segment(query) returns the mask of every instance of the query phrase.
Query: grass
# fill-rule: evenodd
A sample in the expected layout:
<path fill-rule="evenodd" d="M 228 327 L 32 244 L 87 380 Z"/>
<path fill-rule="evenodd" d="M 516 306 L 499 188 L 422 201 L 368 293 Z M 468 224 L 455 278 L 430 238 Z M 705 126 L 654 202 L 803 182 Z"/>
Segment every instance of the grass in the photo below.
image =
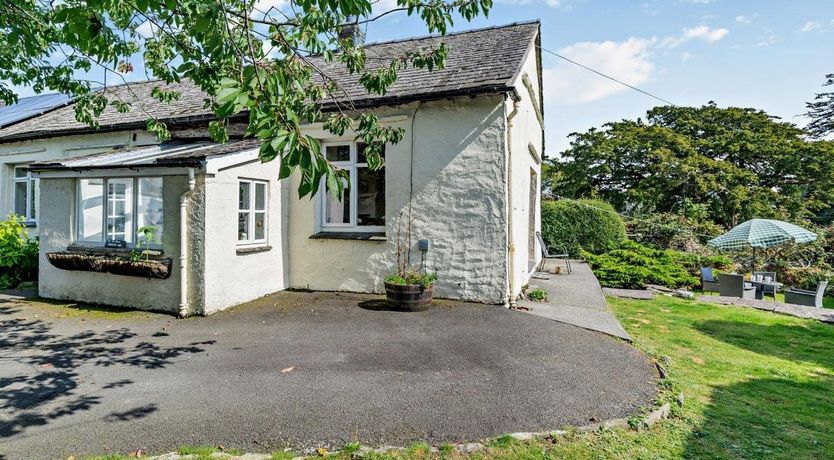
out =
<path fill-rule="evenodd" d="M 834 326 L 750 309 L 720 306 L 664 297 L 649 301 L 613 299 L 609 301 L 623 325 L 635 339 L 635 345 L 661 361 L 670 374 L 664 385 L 666 398 L 682 392 L 685 400 L 674 417 L 641 432 L 624 429 L 585 433 L 572 432 L 551 439 L 522 442 L 506 436 L 489 441 L 485 449 L 465 456 L 444 445 L 435 453 L 424 444 L 416 444 L 403 451 L 368 455 L 372 459 L 530 459 L 667 459 L 684 458 L 735 459 L 792 459 L 831 458 L 834 444 Z M 331 457 L 348 460 L 352 455 L 345 452 Z M 287 458 L 282 451 L 275 458 Z"/>

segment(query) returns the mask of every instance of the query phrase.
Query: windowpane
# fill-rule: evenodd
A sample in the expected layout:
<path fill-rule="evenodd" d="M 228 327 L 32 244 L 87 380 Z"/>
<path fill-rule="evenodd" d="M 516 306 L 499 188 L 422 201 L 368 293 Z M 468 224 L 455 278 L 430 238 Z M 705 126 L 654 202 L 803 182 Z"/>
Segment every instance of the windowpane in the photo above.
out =
<path fill-rule="evenodd" d="M 238 212 L 238 241 L 244 241 L 249 240 L 249 212 Z"/>
<path fill-rule="evenodd" d="M 248 182 L 239 182 L 239 210 L 250 210 L 250 190 L 251 184 Z"/>
<path fill-rule="evenodd" d="M 350 145 L 340 145 L 338 146 L 327 146 L 325 150 L 326 150 L 326 159 L 330 161 L 350 161 Z"/>
<path fill-rule="evenodd" d="M 163 182 L 162 178 L 139 178 L 138 183 L 139 189 L 138 193 L 137 212 L 137 229 L 144 227 L 149 227 L 153 229 L 153 235 L 150 242 L 153 244 L 161 244 L 164 229 L 163 214 Z M 141 243 L 145 241 L 144 235 L 137 235 L 137 241 Z"/>
<path fill-rule="evenodd" d="M 15 178 L 24 178 L 28 177 L 28 171 L 26 170 L 22 167 L 17 167 L 19 168 L 15 168 L 14 173 Z"/>
<path fill-rule="evenodd" d="M 103 227 L 103 208 L 104 204 L 103 197 L 103 179 L 81 179 L 79 182 L 79 204 L 77 236 L 79 240 L 94 242 L 103 242 L 103 237 L 102 233 Z"/>
<path fill-rule="evenodd" d="M 330 224 L 350 224 L 351 209 L 349 184 L 346 183 L 340 200 L 338 199 L 334 199 L 329 192 L 325 194 L 325 223 Z"/>
<path fill-rule="evenodd" d="M 30 187 L 28 192 L 29 194 L 29 214 L 28 218 L 32 220 L 37 219 L 36 202 L 36 198 L 38 195 L 38 179 L 30 179 Z"/>
<path fill-rule="evenodd" d="M 385 226 L 385 174 L 384 169 L 373 171 L 365 167 L 357 169 L 358 174 L 357 185 L 357 226 Z"/>
<path fill-rule="evenodd" d="M 357 146 L 357 162 L 360 163 L 366 163 L 366 159 L 364 153 L 364 151 L 367 146 L 367 144 L 362 143 L 358 143 Z M 380 153 L 381 158 L 385 159 L 385 150 L 384 148 L 381 154 Z"/>
<path fill-rule="evenodd" d="M 255 215 L 255 224 L 254 232 L 255 230 L 254 240 L 261 240 L 265 239 L 266 212 L 256 212 Z"/>
<path fill-rule="evenodd" d="M 266 210 L 266 183 L 255 183 L 255 210 Z"/>
<path fill-rule="evenodd" d="M 19 181 L 14 183 L 14 213 L 18 215 L 26 217 L 27 197 L 27 181 Z"/>
<path fill-rule="evenodd" d="M 133 179 L 109 179 L 107 182 L 107 230 L 106 240 L 120 240 L 130 242 L 134 241 L 132 225 L 133 187 Z"/>

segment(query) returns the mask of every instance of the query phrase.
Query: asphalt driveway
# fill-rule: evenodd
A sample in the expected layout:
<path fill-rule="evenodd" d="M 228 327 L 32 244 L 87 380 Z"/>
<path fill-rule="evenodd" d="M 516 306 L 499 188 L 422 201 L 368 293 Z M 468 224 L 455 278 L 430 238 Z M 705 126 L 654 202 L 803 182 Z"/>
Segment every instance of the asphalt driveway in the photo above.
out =
<path fill-rule="evenodd" d="M 182 445 L 222 445 L 250 451 L 268 451 L 287 446 L 297 447 L 338 446 L 357 438 L 367 445 L 402 445 L 421 440 L 434 444 L 475 440 L 517 431 L 541 431 L 631 415 L 655 395 L 656 374 L 647 358 L 628 345 L 605 335 L 504 308 L 449 302 L 422 313 L 403 313 L 376 309 L 375 297 L 350 294 L 283 292 L 211 317 L 179 320 L 164 315 L 84 313 L 62 307 L 26 302 L 0 303 L 0 459 L 65 458 L 70 455 L 125 453 L 141 448 L 149 452 L 164 452 Z"/>

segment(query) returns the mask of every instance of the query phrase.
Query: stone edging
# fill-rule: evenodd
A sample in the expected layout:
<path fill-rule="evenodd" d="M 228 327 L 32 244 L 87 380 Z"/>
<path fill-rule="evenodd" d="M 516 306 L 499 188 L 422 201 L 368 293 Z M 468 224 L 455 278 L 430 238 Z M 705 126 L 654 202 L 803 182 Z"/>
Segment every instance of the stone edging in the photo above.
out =
<path fill-rule="evenodd" d="M 630 428 L 629 420 L 625 418 L 619 418 L 576 427 L 575 431 L 584 433 L 597 431 L 605 429 Z M 637 429 L 640 430 L 649 428 L 658 422 L 669 417 L 671 413 L 671 404 L 667 402 L 649 413 L 644 417 Z M 506 435 L 516 440 L 523 441 L 552 438 L 565 435 L 569 432 L 565 430 L 554 430 L 541 432 L 517 432 Z M 248 453 L 240 455 L 233 455 L 221 452 L 216 452 L 211 457 L 221 460 L 268 460 L 272 458 L 270 454 L 264 454 Z M 406 447 L 394 446 L 384 446 L 377 448 L 363 446 L 355 453 L 360 456 L 372 453 L 380 454 L 392 451 L 405 451 Z M 467 454 L 486 449 L 486 445 L 480 442 L 451 444 L 458 453 Z M 187 460 L 197 458 L 192 455 L 182 455 L 171 452 L 159 456 L 145 457 L 149 460 Z M 298 456 L 293 460 L 301 460 L 309 457 L 325 454 L 336 454 L 340 451 L 326 451 L 312 448 L 304 451 L 306 455 Z M 438 448 L 432 446 L 430 450 L 433 454 L 439 452 Z"/>

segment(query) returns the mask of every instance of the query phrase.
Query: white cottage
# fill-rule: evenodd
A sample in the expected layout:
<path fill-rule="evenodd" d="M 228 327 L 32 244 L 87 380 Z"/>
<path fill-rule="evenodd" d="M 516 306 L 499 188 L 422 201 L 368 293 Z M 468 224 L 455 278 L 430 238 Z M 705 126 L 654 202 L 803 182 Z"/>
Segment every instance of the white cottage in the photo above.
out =
<path fill-rule="evenodd" d="M 528 280 L 540 256 L 535 237 L 539 222 L 540 165 L 544 152 L 539 23 L 535 21 L 453 34 L 366 45 L 370 56 L 389 57 L 443 40 L 450 47 L 446 68 L 432 72 L 406 69 L 386 96 L 369 95 L 337 64 L 325 71 L 338 78 L 355 105 L 378 115 L 383 123 L 404 128 L 404 140 L 385 149 L 385 168 L 374 173 L 363 164 L 362 146 L 349 137 L 335 138 L 319 125 L 308 125 L 307 132 L 320 140 L 327 158 L 350 172 L 350 191 L 339 201 L 322 192 L 312 199 L 297 199 L 298 176 L 279 182 L 277 162 L 261 163 L 254 140 L 237 138 L 221 145 L 208 141 L 206 126 L 212 115 L 203 108 L 203 95 L 191 84 L 173 85 L 183 96 L 172 104 L 159 103 L 148 95 L 159 82 L 143 82 L 110 89 L 135 103 L 131 113 L 104 112 L 97 130 L 75 121 L 71 104 L 0 128 L 1 206 L 13 212 L 16 190 L 7 178 L 12 171 L 31 171 L 32 190 L 39 190 L 36 229 L 41 245 L 39 293 L 44 297 L 189 314 L 208 314 L 288 288 L 384 293 L 383 278 L 395 269 L 397 229 L 401 222 L 412 221 L 408 245 L 412 262 L 439 274 L 434 296 L 496 304 L 513 303 Z M 167 122 L 173 139 L 162 144 L 143 129 L 147 112 Z M 122 261 L 136 248 L 151 248 L 151 254 L 130 265 Z M 91 255 L 116 255 L 109 264 Z M 429 240 L 429 250 L 421 252 L 418 240 Z"/>

